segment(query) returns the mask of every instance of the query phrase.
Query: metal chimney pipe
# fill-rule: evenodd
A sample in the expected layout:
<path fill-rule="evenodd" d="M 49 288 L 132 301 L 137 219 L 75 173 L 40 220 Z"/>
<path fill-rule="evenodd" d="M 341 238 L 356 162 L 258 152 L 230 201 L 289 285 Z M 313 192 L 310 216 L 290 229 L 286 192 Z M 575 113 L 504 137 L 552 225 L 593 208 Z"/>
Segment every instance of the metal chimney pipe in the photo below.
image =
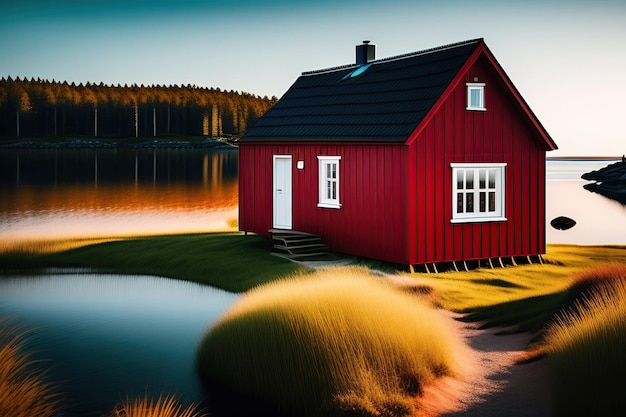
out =
<path fill-rule="evenodd" d="M 369 40 L 364 40 L 362 45 L 356 45 L 356 65 L 362 65 L 366 64 L 370 61 L 375 60 L 375 45 L 371 45 Z"/>

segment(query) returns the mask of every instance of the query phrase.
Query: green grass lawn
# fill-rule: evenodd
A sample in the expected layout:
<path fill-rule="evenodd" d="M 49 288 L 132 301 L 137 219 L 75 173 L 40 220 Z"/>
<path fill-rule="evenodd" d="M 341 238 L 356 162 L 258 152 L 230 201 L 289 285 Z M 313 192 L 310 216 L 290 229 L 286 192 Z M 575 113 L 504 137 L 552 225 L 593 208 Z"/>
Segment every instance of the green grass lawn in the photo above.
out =
<path fill-rule="evenodd" d="M 275 280 L 306 268 L 281 257 L 272 255 L 271 241 L 265 237 L 235 233 L 161 236 L 129 239 L 92 244 L 67 250 L 38 253 L 24 251 L 20 252 L 0 253 L 0 271 L 5 271 L 53 267 L 82 268 L 96 269 L 103 272 L 152 275 L 191 281 L 209 285 L 233 292 L 243 292 L 260 284 Z"/>

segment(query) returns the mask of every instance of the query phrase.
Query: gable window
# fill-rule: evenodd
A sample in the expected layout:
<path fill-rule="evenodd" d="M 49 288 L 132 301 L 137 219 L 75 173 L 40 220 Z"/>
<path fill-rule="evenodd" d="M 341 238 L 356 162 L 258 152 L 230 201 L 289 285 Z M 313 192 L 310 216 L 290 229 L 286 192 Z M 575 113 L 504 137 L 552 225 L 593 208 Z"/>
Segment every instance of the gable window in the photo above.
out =
<path fill-rule="evenodd" d="M 474 110 L 485 111 L 485 83 L 467 83 L 467 110 Z"/>
<path fill-rule="evenodd" d="M 339 156 L 318 156 L 319 176 L 319 196 L 318 207 L 333 208 L 340 208 L 341 206 L 339 196 L 339 165 L 341 157 Z"/>
<path fill-rule="evenodd" d="M 505 173 L 506 163 L 452 163 L 452 216 L 451 223 L 471 222 L 506 221 L 505 212 Z"/>

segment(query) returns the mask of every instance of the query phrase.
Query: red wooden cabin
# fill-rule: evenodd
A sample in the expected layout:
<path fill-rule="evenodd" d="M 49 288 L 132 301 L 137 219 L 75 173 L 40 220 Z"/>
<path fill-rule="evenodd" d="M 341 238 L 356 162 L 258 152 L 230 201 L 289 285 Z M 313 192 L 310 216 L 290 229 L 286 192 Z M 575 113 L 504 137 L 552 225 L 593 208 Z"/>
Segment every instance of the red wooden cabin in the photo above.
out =
<path fill-rule="evenodd" d="M 407 265 L 539 255 L 545 252 L 545 153 L 557 147 L 481 38 L 385 59 L 374 60 L 374 46 L 367 42 L 357 47 L 355 64 L 303 73 L 283 96 L 240 141 L 239 228 L 244 231 L 267 236 L 272 228 L 297 230 L 316 234 L 334 251 Z"/>

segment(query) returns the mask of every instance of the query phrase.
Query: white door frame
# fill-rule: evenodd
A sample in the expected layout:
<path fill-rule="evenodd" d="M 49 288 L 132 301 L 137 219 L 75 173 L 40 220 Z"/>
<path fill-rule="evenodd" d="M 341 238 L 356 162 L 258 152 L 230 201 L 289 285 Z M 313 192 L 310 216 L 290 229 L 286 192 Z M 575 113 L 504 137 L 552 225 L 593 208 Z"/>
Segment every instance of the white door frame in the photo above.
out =
<path fill-rule="evenodd" d="M 292 229 L 292 155 L 273 155 L 273 185 L 272 189 L 273 197 L 273 228 L 280 229 Z M 277 165 L 281 163 L 286 164 L 277 170 Z"/>

